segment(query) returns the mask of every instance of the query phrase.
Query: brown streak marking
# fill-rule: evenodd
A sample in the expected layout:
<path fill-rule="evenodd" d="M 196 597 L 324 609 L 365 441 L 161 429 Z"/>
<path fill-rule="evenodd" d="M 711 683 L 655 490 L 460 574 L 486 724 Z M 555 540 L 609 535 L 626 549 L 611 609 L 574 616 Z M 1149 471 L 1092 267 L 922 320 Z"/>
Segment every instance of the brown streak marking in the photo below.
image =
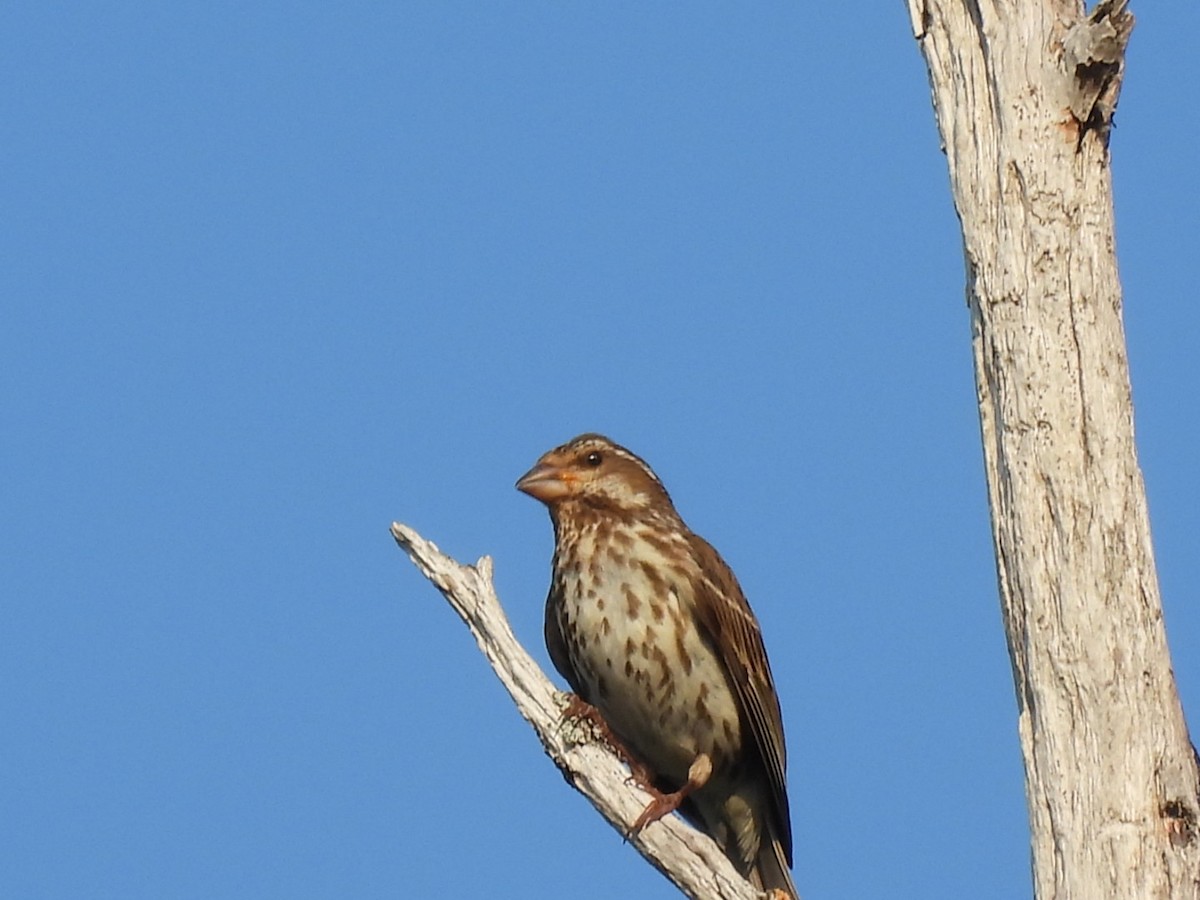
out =
<path fill-rule="evenodd" d="M 664 556 L 668 556 L 674 548 L 674 542 L 664 538 L 652 530 L 644 530 L 639 533 L 639 538 L 660 554 Z"/>
<path fill-rule="evenodd" d="M 657 566 L 645 560 L 640 560 L 639 565 L 645 578 L 649 583 L 652 593 L 657 594 L 665 593 L 666 586 L 666 582 Z"/>
<path fill-rule="evenodd" d="M 693 663 L 691 658 L 687 651 L 685 644 L 685 636 L 682 628 L 675 628 L 675 638 L 677 654 L 679 661 L 683 668 L 685 675 L 690 675 L 693 667 Z"/>
<path fill-rule="evenodd" d="M 632 620 L 636 620 L 639 615 L 640 601 L 628 584 L 622 584 L 622 590 L 626 600 L 626 609 L 628 617 Z"/>
<path fill-rule="evenodd" d="M 665 652 L 657 644 L 653 644 L 653 655 L 655 660 L 664 671 L 666 671 L 669 663 Z"/>

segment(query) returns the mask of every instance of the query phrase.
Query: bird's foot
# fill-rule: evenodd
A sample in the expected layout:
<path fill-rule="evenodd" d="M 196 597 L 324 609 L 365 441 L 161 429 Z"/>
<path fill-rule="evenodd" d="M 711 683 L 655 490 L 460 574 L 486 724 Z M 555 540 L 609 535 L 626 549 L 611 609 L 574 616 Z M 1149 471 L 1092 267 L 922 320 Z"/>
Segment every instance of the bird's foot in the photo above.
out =
<path fill-rule="evenodd" d="M 651 785 L 641 785 L 653 798 L 627 831 L 625 836 L 627 840 L 635 836 L 648 825 L 677 810 L 687 798 L 691 794 L 707 783 L 712 773 L 712 763 L 709 755 L 701 753 L 693 762 L 688 771 L 688 779 L 682 787 L 674 792 L 664 793 L 656 789 Z"/>
<path fill-rule="evenodd" d="M 605 743 L 622 762 L 630 768 L 632 778 L 640 787 L 652 783 L 653 776 L 641 761 L 636 758 L 613 732 L 599 709 L 584 700 L 576 694 L 570 693 L 561 716 L 561 721 L 587 722 L 595 738 Z"/>
<path fill-rule="evenodd" d="M 566 700 L 560 718 L 560 722 L 586 723 L 593 739 L 602 741 L 615 749 L 616 738 L 599 710 L 574 693 L 565 694 Z"/>
<path fill-rule="evenodd" d="M 656 796 L 665 796 L 655 786 L 656 777 L 649 767 L 636 757 L 613 732 L 599 710 L 574 693 L 569 693 L 561 717 L 561 721 L 587 722 L 594 737 L 607 745 L 613 752 L 631 771 L 625 783 L 635 785 L 644 791 Z"/>
<path fill-rule="evenodd" d="M 585 719 L 591 722 L 597 729 L 608 730 L 607 723 L 597 708 L 584 700 L 577 693 L 565 693 L 557 696 L 567 698 L 561 714 L 561 720 L 578 720 Z"/>
<path fill-rule="evenodd" d="M 625 833 L 625 839 L 629 840 L 638 834 L 648 825 L 677 810 L 690 792 L 684 789 L 669 793 L 662 793 L 651 786 L 641 785 L 653 798 L 634 822 Z"/>

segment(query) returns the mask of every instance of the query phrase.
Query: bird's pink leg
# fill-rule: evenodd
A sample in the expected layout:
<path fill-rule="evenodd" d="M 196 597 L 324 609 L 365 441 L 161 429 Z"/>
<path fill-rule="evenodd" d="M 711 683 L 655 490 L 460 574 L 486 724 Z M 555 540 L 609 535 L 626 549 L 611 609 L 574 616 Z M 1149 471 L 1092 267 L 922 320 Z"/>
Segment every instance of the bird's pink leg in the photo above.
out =
<path fill-rule="evenodd" d="M 632 781 L 653 798 L 625 834 L 627 839 L 635 835 L 648 825 L 675 811 L 689 795 L 707 783 L 712 773 L 712 762 L 708 754 L 700 753 L 689 767 L 687 782 L 675 792 L 664 793 L 655 787 L 653 774 L 646 765 L 636 758 L 613 732 L 599 710 L 572 692 L 563 711 L 562 719 L 588 720 L 597 734 L 630 769 Z"/>
<path fill-rule="evenodd" d="M 641 787 L 650 792 L 654 792 L 653 783 L 654 777 L 646 765 L 636 758 L 620 739 L 615 735 L 599 710 L 576 694 L 571 693 L 562 714 L 562 719 L 585 720 L 589 722 L 598 736 L 603 740 L 630 770 L 632 780 Z"/>
<path fill-rule="evenodd" d="M 627 832 L 627 838 L 637 834 L 645 827 L 677 809 L 689 795 L 707 783 L 712 773 L 712 763 L 708 754 L 700 753 L 689 767 L 687 782 L 677 791 L 665 794 L 650 786 L 642 785 L 654 798 L 643 811 Z"/>

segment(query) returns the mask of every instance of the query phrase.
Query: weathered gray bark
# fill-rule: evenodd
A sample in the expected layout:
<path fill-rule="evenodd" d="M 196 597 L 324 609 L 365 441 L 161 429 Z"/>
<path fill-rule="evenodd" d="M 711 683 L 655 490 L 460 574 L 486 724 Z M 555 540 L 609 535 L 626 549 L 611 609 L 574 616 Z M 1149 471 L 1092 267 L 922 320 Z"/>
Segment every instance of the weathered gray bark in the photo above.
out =
<path fill-rule="evenodd" d="M 1108 146 L 1109 126 L 1123 74 L 1124 49 L 1134 22 L 1123 0 L 1105 0 L 1088 16 L 1080 3 L 1061 0 L 907 0 L 913 27 L 928 65 L 936 115 L 949 164 L 953 197 L 962 225 L 982 436 L 1001 599 L 1016 687 L 1031 829 L 1035 891 L 1039 899 L 1200 898 L 1197 764 L 1175 687 L 1162 618 L 1143 483 L 1135 452 L 1132 407 L 1115 253 Z"/>

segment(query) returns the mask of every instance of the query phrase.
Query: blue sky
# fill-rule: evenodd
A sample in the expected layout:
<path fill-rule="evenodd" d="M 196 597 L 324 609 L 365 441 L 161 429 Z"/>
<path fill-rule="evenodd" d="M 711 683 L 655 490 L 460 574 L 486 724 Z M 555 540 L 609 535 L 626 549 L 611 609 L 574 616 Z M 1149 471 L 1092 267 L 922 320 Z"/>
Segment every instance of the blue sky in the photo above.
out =
<path fill-rule="evenodd" d="M 397 518 L 467 561 L 488 553 L 516 632 L 548 666 L 540 631 L 552 538 L 545 512 L 511 485 L 542 451 L 583 430 L 602 430 L 651 461 L 689 522 L 732 563 L 764 625 L 788 729 L 798 886 L 808 898 L 1029 897 L 1028 844 L 1013 694 L 998 610 L 974 401 L 960 244 L 921 59 L 902 4 L 218 3 L 9 4 L 0 29 L 0 252 L 3 256 L 3 554 L 0 558 L 0 893 L 7 897 L 553 897 L 676 896 L 558 777 L 451 612 L 391 542 L 387 525 Z M 1200 128 L 1191 95 L 1196 4 L 1140 4 L 1113 144 L 1119 241 L 1138 428 L 1175 666 L 1187 709 L 1200 716 L 1200 614 L 1190 600 L 1200 579 L 1195 272 Z"/>

